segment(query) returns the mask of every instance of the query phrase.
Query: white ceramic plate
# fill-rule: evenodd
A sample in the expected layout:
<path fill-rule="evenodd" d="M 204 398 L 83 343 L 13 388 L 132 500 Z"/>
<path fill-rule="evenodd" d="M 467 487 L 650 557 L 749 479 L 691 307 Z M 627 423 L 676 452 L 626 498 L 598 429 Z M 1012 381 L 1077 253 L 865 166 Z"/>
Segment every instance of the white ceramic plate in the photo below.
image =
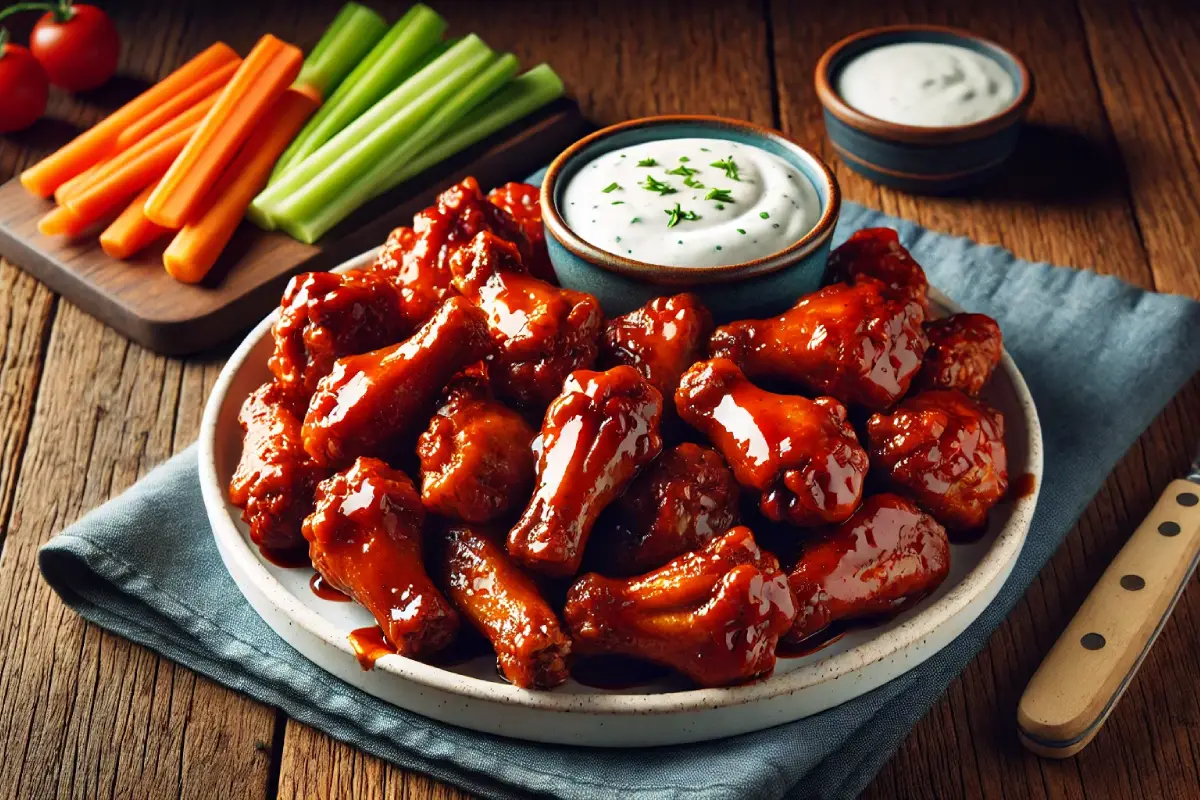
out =
<path fill-rule="evenodd" d="M 883 625 L 852 631 L 815 654 L 779 660 L 773 676 L 748 685 L 724 689 L 684 689 L 671 682 L 638 687 L 635 691 L 602 691 L 571 682 L 552 691 L 530 691 L 512 686 L 498 677 L 491 656 L 443 669 L 391 654 L 380 659 L 372 671 L 362 670 L 346 637 L 352 629 L 374 624 L 368 612 L 354 604 L 323 601 L 307 586 L 313 570 L 281 568 L 261 558 L 226 491 L 242 449 L 237 414 L 245 398 L 271 376 L 266 364 L 273 345 L 270 330 L 274 313 L 252 331 L 226 364 L 207 403 L 200 438 L 200 477 L 207 511 L 223 562 L 252 607 L 285 641 L 326 671 L 383 700 L 437 720 L 493 734 L 553 743 L 598 746 L 651 746 L 708 740 L 771 727 L 820 712 L 863 694 L 923 662 L 962 632 L 995 598 L 1019 554 L 1036 505 L 1038 491 L 1002 504 L 992 511 L 989 531 L 974 543 L 952 546 L 950 575 L 933 595 Z M 1030 473 L 1040 489 L 1043 459 L 1041 432 L 1035 408 L 1021 374 L 1006 354 L 984 397 L 1005 415 L 1010 478 Z M 933 301 L 948 313 L 960 310 L 939 293 L 931 291 Z M 346 263 L 338 269 L 361 267 L 374 256 L 372 251 Z"/>

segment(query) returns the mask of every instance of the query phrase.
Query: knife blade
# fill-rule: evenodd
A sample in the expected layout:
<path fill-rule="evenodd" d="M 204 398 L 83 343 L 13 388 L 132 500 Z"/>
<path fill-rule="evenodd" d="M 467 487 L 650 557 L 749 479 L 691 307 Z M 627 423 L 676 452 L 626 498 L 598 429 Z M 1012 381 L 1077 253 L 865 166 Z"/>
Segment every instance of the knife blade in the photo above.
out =
<path fill-rule="evenodd" d="M 1043 757 L 1066 758 L 1082 750 L 1098 732 L 1134 676 L 1200 562 L 1200 447 L 1186 477 L 1170 482 L 1151 511 L 1110 564 L 1034 674 L 1017 706 L 1018 736 L 1027 748 Z"/>

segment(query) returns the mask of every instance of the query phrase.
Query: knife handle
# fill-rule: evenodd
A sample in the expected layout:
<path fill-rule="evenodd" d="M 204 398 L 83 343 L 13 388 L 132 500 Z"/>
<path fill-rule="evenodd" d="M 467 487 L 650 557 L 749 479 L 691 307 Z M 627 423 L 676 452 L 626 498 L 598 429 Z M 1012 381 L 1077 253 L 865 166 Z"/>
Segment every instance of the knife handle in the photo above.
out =
<path fill-rule="evenodd" d="M 1121 696 L 1160 631 L 1200 558 L 1200 486 L 1183 479 L 1173 481 L 1108 567 L 1032 677 L 1017 707 L 1018 736 L 1026 747 L 1040 756 L 1064 759 L 1078 752 L 1091 741 Z"/>

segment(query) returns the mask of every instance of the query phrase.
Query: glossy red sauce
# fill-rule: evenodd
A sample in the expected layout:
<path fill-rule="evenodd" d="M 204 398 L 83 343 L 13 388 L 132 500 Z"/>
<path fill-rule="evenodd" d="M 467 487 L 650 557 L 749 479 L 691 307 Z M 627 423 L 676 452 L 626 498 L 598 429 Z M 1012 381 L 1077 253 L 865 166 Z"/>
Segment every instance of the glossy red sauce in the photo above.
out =
<path fill-rule="evenodd" d="M 309 582 L 309 586 L 313 594 L 324 600 L 335 602 L 346 602 L 351 601 L 349 597 L 330 585 L 320 573 L 315 572 Z"/>
<path fill-rule="evenodd" d="M 670 672 L 667 668 L 648 662 L 621 656 L 593 656 L 576 660 L 570 669 L 572 679 L 585 686 L 607 690 L 625 690 L 649 684 L 662 679 Z"/>
<path fill-rule="evenodd" d="M 1016 478 L 1012 484 L 1012 495 L 1016 498 L 1023 498 L 1031 496 L 1035 491 L 1037 487 L 1036 475 L 1030 473 L 1023 473 Z"/>
<path fill-rule="evenodd" d="M 264 559 L 276 566 L 283 568 L 297 568 L 306 567 L 312 565 L 306 552 L 302 551 L 282 551 L 272 550 L 268 548 L 259 548 Z"/>
<path fill-rule="evenodd" d="M 396 654 L 396 650 L 392 646 L 385 638 L 382 629 L 377 625 L 352 630 L 348 637 L 363 670 L 369 670 L 373 669 L 378 659 L 388 654 Z"/>

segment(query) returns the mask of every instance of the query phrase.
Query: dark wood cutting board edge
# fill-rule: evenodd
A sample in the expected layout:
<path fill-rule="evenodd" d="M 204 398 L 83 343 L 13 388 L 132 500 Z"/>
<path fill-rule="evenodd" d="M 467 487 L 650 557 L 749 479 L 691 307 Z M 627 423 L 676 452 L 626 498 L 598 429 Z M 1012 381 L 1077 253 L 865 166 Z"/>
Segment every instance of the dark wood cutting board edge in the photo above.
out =
<path fill-rule="evenodd" d="M 277 302 L 287 280 L 297 272 L 325 270 L 382 243 L 392 228 L 409 223 L 413 214 L 431 203 L 439 191 L 467 175 L 476 176 L 484 190 L 511 180 L 519 180 L 546 163 L 590 128 L 574 102 L 564 98 L 365 205 L 314 245 L 302 244 L 279 232 L 265 232 L 244 221 L 206 281 L 193 287 L 173 280 L 162 268 L 161 256 L 165 241 L 124 263 L 106 256 L 93 233 L 74 241 L 41 235 L 36 222 L 54 206 L 27 193 L 15 177 L 0 187 L 0 254 L 87 312 L 129 338 L 161 354 L 179 356 L 223 344 L 256 324 Z"/>

